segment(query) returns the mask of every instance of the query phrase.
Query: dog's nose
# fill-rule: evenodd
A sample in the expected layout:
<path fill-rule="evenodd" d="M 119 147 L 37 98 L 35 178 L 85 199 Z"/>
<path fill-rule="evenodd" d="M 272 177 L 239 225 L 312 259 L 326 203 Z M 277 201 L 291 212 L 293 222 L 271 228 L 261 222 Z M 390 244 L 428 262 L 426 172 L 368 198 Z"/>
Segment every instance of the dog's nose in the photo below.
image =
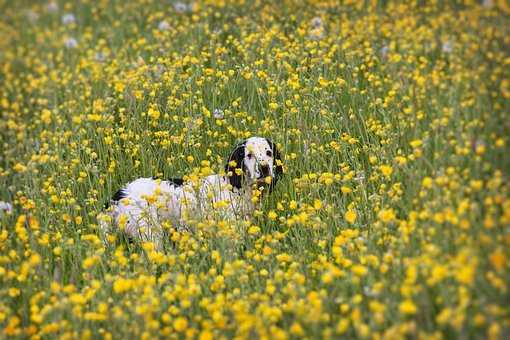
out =
<path fill-rule="evenodd" d="M 260 167 L 260 171 L 263 176 L 266 177 L 269 175 L 269 165 L 267 164 L 261 164 Z"/>

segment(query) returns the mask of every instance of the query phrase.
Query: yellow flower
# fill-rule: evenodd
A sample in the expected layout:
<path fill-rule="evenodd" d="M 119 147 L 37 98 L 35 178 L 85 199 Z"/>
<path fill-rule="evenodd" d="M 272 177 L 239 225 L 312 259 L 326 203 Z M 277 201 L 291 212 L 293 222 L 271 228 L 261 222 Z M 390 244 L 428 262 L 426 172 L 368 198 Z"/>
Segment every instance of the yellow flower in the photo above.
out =
<path fill-rule="evenodd" d="M 420 147 L 423 143 L 421 140 L 414 140 L 410 142 L 411 147 L 416 148 Z"/>
<path fill-rule="evenodd" d="M 400 313 L 408 315 L 412 315 L 416 313 L 417 312 L 417 308 L 415 304 L 414 304 L 412 300 L 407 299 L 400 303 L 399 308 Z"/>
<path fill-rule="evenodd" d="M 381 165 L 379 168 L 381 172 L 385 177 L 389 178 L 393 172 L 393 168 L 391 166 L 387 165 Z"/>
<path fill-rule="evenodd" d="M 187 319 L 183 317 L 179 317 L 174 320 L 173 325 L 174 329 L 178 332 L 183 332 L 187 329 L 188 323 Z"/>
<path fill-rule="evenodd" d="M 41 115 L 41 120 L 46 124 L 50 124 L 51 122 L 51 111 L 47 110 L 49 109 L 43 109 Z"/>
<path fill-rule="evenodd" d="M 34 267 L 41 263 L 41 258 L 39 254 L 33 254 L 29 259 L 29 265 L 32 267 Z"/>
<path fill-rule="evenodd" d="M 298 322 L 294 322 L 291 326 L 290 329 L 290 333 L 296 336 L 302 336 L 305 334 L 303 329 L 299 323 Z"/>
<path fill-rule="evenodd" d="M 86 303 L 87 301 L 85 297 L 81 294 L 77 293 L 70 295 L 69 299 L 72 303 L 78 305 L 82 305 Z"/>
<path fill-rule="evenodd" d="M 12 287 L 10 289 L 9 287 L 8 293 L 10 297 L 14 297 L 19 296 L 21 292 L 18 288 Z"/>
<path fill-rule="evenodd" d="M 425 188 L 430 189 L 432 186 L 433 182 L 432 178 L 428 177 L 425 177 L 422 181 L 422 186 Z"/>
<path fill-rule="evenodd" d="M 84 258 L 82 265 L 85 270 L 90 269 L 96 263 L 97 259 L 96 257 L 92 256 L 93 257 L 89 257 L 85 259 Z"/>
<path fill-rule="evenodd" d="M 352 224 L 356 221 L 357 215 L 355 211 L 353 210 L 349 210 L 345 213 L 344 217 L 347 222 L 351 224 Z"/>
<path fill-rule="evenodd" d="M 30 217 L 29 218 L 29 224 L 31 229 L 34 230 L 39 230 L 40 226 L 38 219 L 32 216 Z"/>
<path fill-rule="evenodd" d="M 496 269 L 496 270 L 501 271 L 503 270 L 507 262 L 506 261 L 505 255 L 501 249 L 497 249 L 499 250 L 496 250 L 491 254 L 489 258 L 491 263 Z"/>
<path fill-rule="evenodd" d="M 113 291 L 118 294 L 126 292 L 130 290 L 131 289 L 133 285 L 133 281 L 129 279 L 120 278 L 116 280 L 113 285 Z"/>
<path fill-rule="evenodd" d="M 436 317 L 436 322 L 441 325 L 447 324 L 450 320 L 452 316 L 452 310 L 449 308 L 444 308 Z"/>
<path fill-rule="evenodd" d="M 279 105 L 276 103 L 273 102 L 269 104 L 270 109 L 274 110 L 278 109 Z"/>
<path fill-rule="evenodd" d="M 364 276 L 368 273 L 368 269 L 365 266 L 361 265 L 353 265 L 351 268 L 352 273 L 359 277 L 363 277 Z"/>
<path fill-rule="evenodd" d="M 433 267 L 430 278 L 426 282 L 432 285 L 433 285 L 441 281 L 448 276 L 448 268 L 447 266 L 438 264 Z"/>
<path fill-rule="evenodd" d="M 344 334 L 349 328 L 350 324 L 349 319 L 343 318 L 339 320 L 339 321 L 336 328 L 336 332 L 339 334 Z"/>
<path fill-rule="evenodd" d="M 19 163 L 18 163 L 13 166 L 13 170 L 15 170 L 17 172 L 21 173 L 25 172 L 27 168 L 23 164 Z"/>
<path fill-rule="evenodd" d="M 119 81 L 117 81 L 114 85 L 115 92 L 116 91 L 120 93 L 124 91 L 125 87 L 124 83 L 123 83 Z"/>
<path fill-rule="evenodd" d="M 199 340 L 213 340 L 214 338 L 214 336 L 212 332 L 207 330 L 205 330 L 201 332 L 199 336 Z"/>
<path fill-rule="evenodd" d="M 297 202 L 293 200 L 291 201 L 290 201 L 289 205 L 289 209 L 293 210 L 297 208 Z"/>
<path fill-rule="evenodd" d="M 287 253 L 283 253 L 278 255 L 277 254 L 276 258 L 278 261 L 283 263 L 292 261 L 292 257 L 288 254 Z"/>
<path fill-rule="evenodd" d="M 278 216 L 274 210 L 272 210 L 268 212 L 268 217 L 269 219 L 275 221 Z"/>
<path fill-rule="evenodd" d="M 260 233 L 260 228 L 257 226 L 252 226 L 248 229 L 248 233 L 251 235 L 256 235 Z"/>
<path fill-rule="evenodd" d="M 471 265 L 467 264 L 459 268 L 459 269 L 456 274 L 456 278 L 460 283 L 464 283 L 465 284 L 470 285 L 473 283 L 475 275 L 475 267 Z"/>
<path fill-rule="evenodd" d="M 396 218 L 395 211 L 394 213 L 393 209 L 382 209 L 378 214 L 379 219 L 383 222 L 385 223 L 389 223 L 394 221 Z"/>
<path fill-rule="evenodd" d="M 344 186 L 341 187 L 341 192 L 345 194 L 351 193 L 353 191 L 350 187 Z"/>
<path fill-rule="evenodd" d="M 315 210 L 320 210 L 322 207 L 322 202 L 320 200 L 316 199 L 315 201 L 314 199 L 314 205 L 313 205 Z"/>

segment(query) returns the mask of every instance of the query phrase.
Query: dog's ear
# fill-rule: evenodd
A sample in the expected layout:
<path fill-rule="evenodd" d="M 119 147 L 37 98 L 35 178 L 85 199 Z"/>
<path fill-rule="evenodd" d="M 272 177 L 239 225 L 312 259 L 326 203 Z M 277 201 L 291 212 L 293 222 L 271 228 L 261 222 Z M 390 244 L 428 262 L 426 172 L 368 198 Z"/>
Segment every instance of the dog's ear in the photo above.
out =
<path fill-rule="evenodd" d="M 276 184 L 278 180 L 282 177 L 283 173 L 283 164 L 279 150 L 277 148 L 275 143 L 274 143 L 270 140 L 266 138 L 266 140 L 270 147 L 272 151 L 273 155 L 274 173 L 274 177 L 272 181 L 270 186 L 270 190 L 274 189 L 273 188 Z"/>
<path fill-rule="evenodd" d="M 245 153 L 245 141 L 236 146 L 230 155 L 225 166 L 225 171 L 228 177 L 230 184 L 237 189 L 241 189 L 244 179 L 244 175 L 246 168 L 244 163 Z M 227 173 L 231 172 L 230 177 Z M 235 161 L 235 165 L 231 164 Z M 237 173 L 241 170 L 240 174 Z M 240 169 L 237 172 L 236 169 Z"/>

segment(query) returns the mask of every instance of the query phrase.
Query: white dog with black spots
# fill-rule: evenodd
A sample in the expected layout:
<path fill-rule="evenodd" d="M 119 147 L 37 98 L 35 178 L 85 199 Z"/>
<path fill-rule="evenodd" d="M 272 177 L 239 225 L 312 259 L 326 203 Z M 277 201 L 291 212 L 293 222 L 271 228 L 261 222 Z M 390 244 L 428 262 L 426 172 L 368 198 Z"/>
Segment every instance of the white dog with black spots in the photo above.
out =
<path fill-rule="evenodd" d="M 140 178 L 131 182 L 115 193 L 106 212 L 98 216 L 101 232 L 104 237 L 116 228 L 122 230 L 128 238 L 154 242 L 156 248 L 161 249 L 164 234 L 162 224 L 166 222 L 170 224 L 178 230 L 188 230 L 187 222 L 190 218 L 195 220 L 206 219 L 217 217 L 228 220 L 243 220 L 249 217 L 255 208 L 252 202 L 252 191 L 255 186 L 264 193 L 271 192 L 283 172 L 281 156 L 274 143 L 267 138 L 257 137 L 251 137 L 237 145 L 228 158 L 224 174 L 211 175 L 201 179 L 197 182 L 188 181 L 178 178 L 163 180 L 151 178 Z"/>

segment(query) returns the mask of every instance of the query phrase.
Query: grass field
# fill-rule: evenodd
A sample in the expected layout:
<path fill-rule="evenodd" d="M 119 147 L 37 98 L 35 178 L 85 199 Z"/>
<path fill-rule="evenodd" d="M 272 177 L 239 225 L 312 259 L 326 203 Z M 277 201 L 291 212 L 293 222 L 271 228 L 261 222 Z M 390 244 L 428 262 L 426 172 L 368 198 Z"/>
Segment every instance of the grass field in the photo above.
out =
<path fill-rule="evenodd" d="M 0 212 L 0 338 L 203 338 L 403 338 L 509 339 L 510 335 L 510 117 L 510 8 L 505 1 L 414 3 L 402 4 L 348 1 L 199 1 L 192 3 L 153 0 L 131 1 L 34 2 L 2 0 L 0 8 L 0 200 L 12 204 L 12 210 Z M 221 172 L 226 158 L 235 143 L 255 134 L 273 139 L 284 156 L 285 175 L 271 195 L 263 198 L 251 221 L 242 224 L 210 220 L 196 224 L 192 233 L 172 231 L 161 253 L 151 244 L 130 244 L 118 233 L 105 245 L 98 236 L 97 217 L 113 193 L 128 181 L 144 176 L 188 178 Z"/>

